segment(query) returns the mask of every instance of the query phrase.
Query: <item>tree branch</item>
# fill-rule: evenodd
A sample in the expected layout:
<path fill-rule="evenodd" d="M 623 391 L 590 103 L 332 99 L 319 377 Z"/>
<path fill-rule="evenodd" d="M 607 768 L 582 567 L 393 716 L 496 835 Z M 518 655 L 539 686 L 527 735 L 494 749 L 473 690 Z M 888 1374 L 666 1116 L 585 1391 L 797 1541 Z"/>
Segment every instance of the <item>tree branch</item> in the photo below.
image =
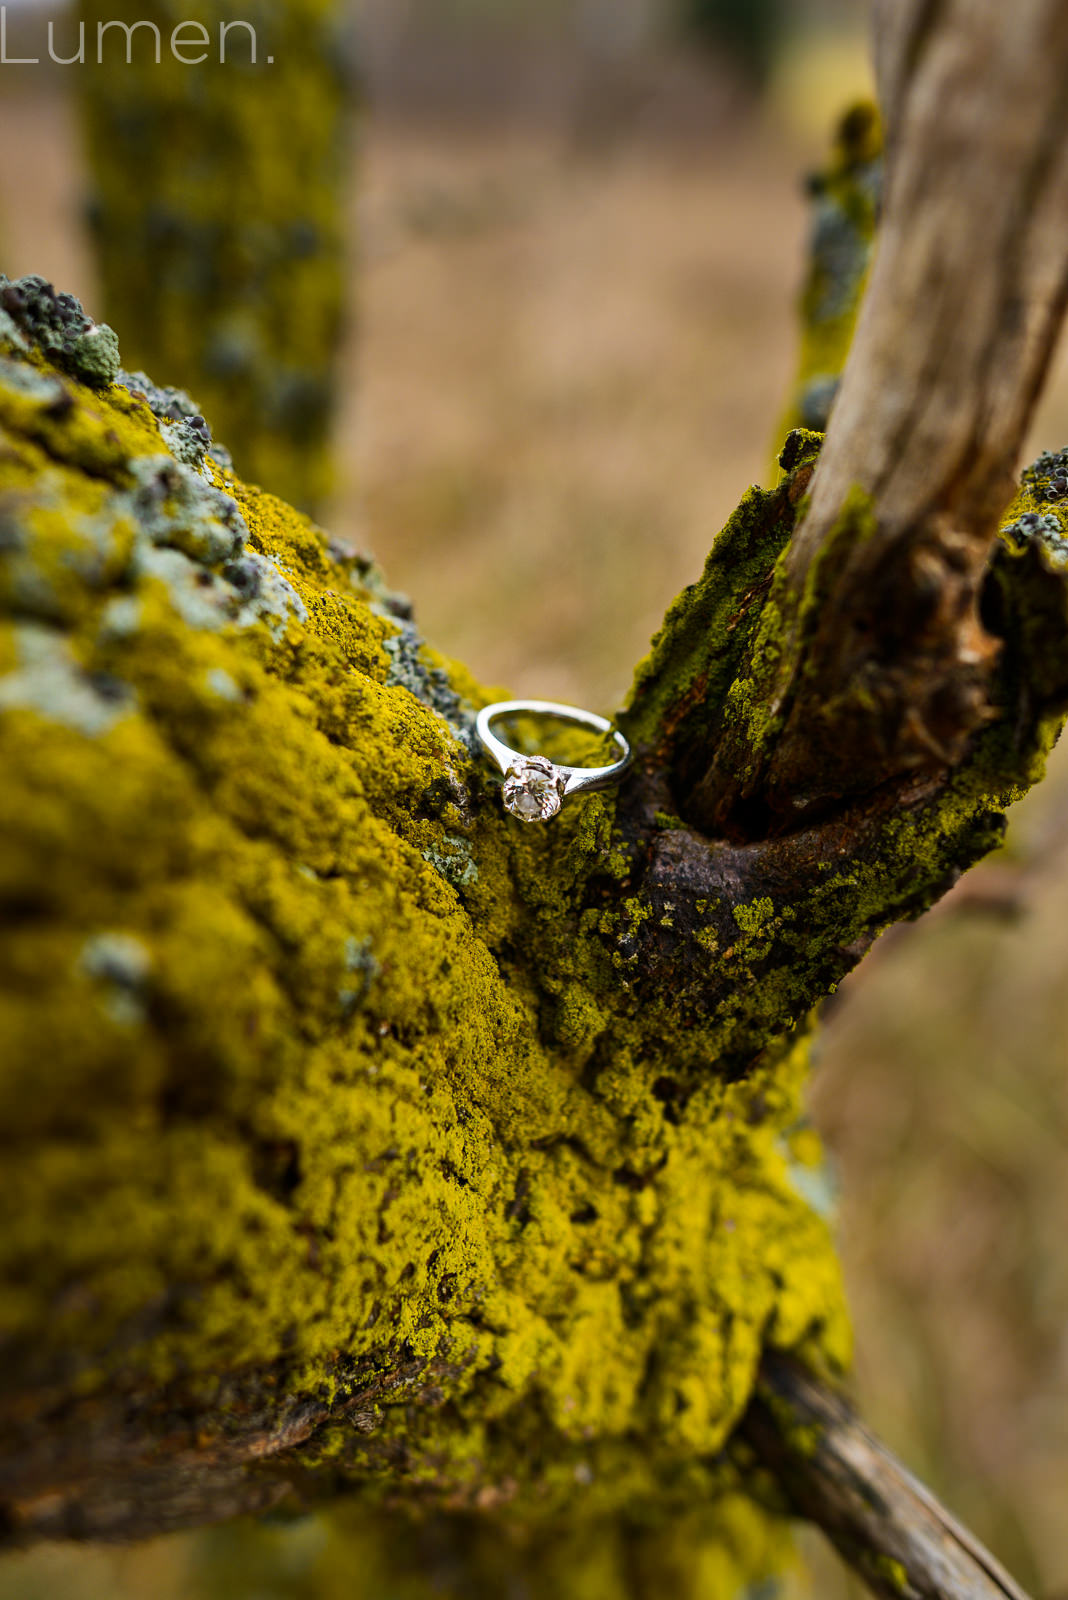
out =
<path fill-rule="evenodd" d="M 91 204 L 86 207 L 103 304 L 122 325 L 127 365 L 146 368 L 191 391 L 243 474 L 311 513 L 328 501 L 334 481 L 331 438 L 341 365 L 350 265 L 347 243 L 355 64 L 346 5 L 299 0 L 254 11 L 255 41 L 239 26 L 224 60 L 220 32 L 232 14 L 217 0 L 205 0 L 195 14 L 214 41 L 193 73 L 167 48 L 160 59 L 135 46 L 129 60 L 108 41 L 93 67 L 73 74 L 85 136 Z M 175 23 L 169 6 L 157 0 L 79 0 L 77 10 L 90 40 L 101 26 L 155 26 L 166 41 Z"/>
<path fill-rule="evenodd" d="M 469 741 L 475 682 L 427 653 L 369 562 L 342 558 L 314 528 L 219 465 L 191 402 L 99 361 L 106 341 L 75 304 L 33 280 L 4 287 L 0 334 L 0 885 L 5 1175 L 18 1199 L 1 1238 L 0 1515 L 10 1536 L 136 1534 L 270 1502 L 287 1483 L 306 1499 L 369 1483 L 395 1499 L 494 1512 L 514 1498 L 562 1520 L 705 1505 L 724 1488 L 724 1448 L 748 1401 L 764 1338 L 843 1362 L 848 1340 L 831 1236 L 789 1179 L 782 1151 L 797 1115 L 807 1014 L 889 922 L 921 912 L 1001 836 L 1002 808 L 1035 778 L 1068 698 L 1065 519 L 1044 505 L 1062 470 L 1030 473 L 989 570 L 984 542 L 1001 493 L 995 420 L 1013 432 L 1001 377 L 1025 410 L 1055 313 L 1027 315 L 979 361 L 970 333 L 915 307 L 931 347 L 911 350 L 916 418 L 884 473 L 807 560 L 788 554 L 817 460 L 819 436 L 791 433 L 777 489 L 747 495 L 639 670 L 628 725 L 639 755 L 629 781 L 536 831 L 511 823 Z M 1016 151 L 1018 217 L 1047 267 L 1053 247 L 1042 230 L 1061 157 L 1030 164 Z M 927 409 L 952 369 L 980 389 L 948 414 L 970 437 L 947 455 Z M 1028 251 L 1010 249 L 1001 217 L 995 289 L 1039 295 Z M 925 83 L 947 7 L 902 58 Z M 915 195 L 933 265 L 939 176 Z M 879 392 L 870 413 L 885 446 L 894 410 Z M 987 217 L 971 180 L 971 252 Z M 912 454 L 931 433 L 930 484 Z"/>
<path fill-rule="evenodd" d="M 997 521 L 1009 496 L 1021 442 L 1050 358 L 1068 294 L 1068 256 L 1063 227 L 1068 199 L 1068 14 L 1058 0 L 1029 0 L 1010 9 L 992 0 L 884 5 L 875 30 L 883 39 L 881 82 L 889 128 L 886 204 L 871 279 L 804 517 L 781 569 L 774 598 L 782 625 L 755 665 L 753 693 L 761 714 L 725 715 L 714 749 L 686 752 L 678 765 L 686 812 L 711 833 L 778 831 L 903 775 L 944 771 L 960 762 L 970 737 L 993 714 L 988 691 L 997 647 L 979 618 L 980 594 Z"/>
<path fill-rule="evenodd" d="M 820 1382 L 795 1359 L 768 1352 L 756 1391 L 740 1431 L 784 1488 L 796 1512 L 818 1525 L 873 1592 L 890 1600 L 1028 1600 L 1027 1595 L 996 1560 L 866 1428 L 840 1394 Z"/>

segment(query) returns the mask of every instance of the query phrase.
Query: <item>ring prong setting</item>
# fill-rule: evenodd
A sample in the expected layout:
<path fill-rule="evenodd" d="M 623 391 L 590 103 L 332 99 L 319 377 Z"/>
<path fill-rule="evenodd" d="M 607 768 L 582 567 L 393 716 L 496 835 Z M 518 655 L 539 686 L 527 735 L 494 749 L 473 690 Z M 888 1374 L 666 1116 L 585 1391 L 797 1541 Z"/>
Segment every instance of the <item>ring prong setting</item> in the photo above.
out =
<path fill-rule="evenodd" d="M 559 812 L 565 776 L 548 759 L 538 756 L 530 756 L 514 762 L 506 774 L 502 792 L 503 805 L 512 815 L 525 822 L 547 821 Z"/>

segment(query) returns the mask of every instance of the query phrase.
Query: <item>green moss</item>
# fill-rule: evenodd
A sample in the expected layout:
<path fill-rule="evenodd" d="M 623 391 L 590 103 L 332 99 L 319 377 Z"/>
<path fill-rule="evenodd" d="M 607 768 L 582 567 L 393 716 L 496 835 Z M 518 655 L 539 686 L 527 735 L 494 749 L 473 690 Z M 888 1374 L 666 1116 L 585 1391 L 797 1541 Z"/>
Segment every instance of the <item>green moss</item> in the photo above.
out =
<path fill-rule="evenodd" d="M 809 180 L 811 223 L 808 271 L 800 303 L 801 346 L 794 394 L 777 431 L 777 441 L 795 427 L 824 431 L 851 342 L 871 260 L 882 185 L 881 136 L 877 112 L 872 105 L 858 104 L 846 113 L 839 124 L 829 165 Z"/>
<path fill-rule="evenodd" d="M 752 487 L 716 538 L 700 579 L 685 589 L 670 608 L 645 660 L 638 665 L 623 724 L 634 745 L 661 753 L 674 742 L 702 743 L 719 718 L 726 699 L 745 693 L 738 677 L 757 629 L 766 635 L 771 648 L 773 621 L 767 602 L 774 569 L 793 527 L 797 499 L 808 479 L 822 439 L 798 429 L 787 441 L 792 482 L 772 492 Z"/>
<path fill-rule="evenodd" d="M 869 1553 L 864 1556 L 863 1565 L 873 1578 L 877 1580 L 882 1588 L 889 1586 L 892 1591 L 907 1596 L 912 1590 L 907 1569 L 903 1563 L 889 1556 L 879 1553 Z"/>
<path fill-rule="evenodd" d="M 871 497 L 857 487 L 848 492 L 835 522 L 807 570 L 801 594 L 793 597 L 785 544 L 776 564 L 767 601 L 763 609 L 744 671 L 732 684 L 725 700 L 723 726 L 736 738 L 736 748 L 744 748 L 750 770 L 756 774 L 788 717 L 799 682 L 818 671 L 819 654 L 814 645 L 823 623 L 829 596 L 847 561 L 873 537 L 876 527 Z M 855 674 L 835 696 L 824 695 L 813 712 L 806 734 L 813 744 L 832 750 L 858 708 L 871 713 L 874 707 L 870 688 L 862 674 Z"/>
<path fill-rule="evenodd" d="M 737 1545 L 718 1517 L 739 1476 L 724 1454 L 768 1341 L 843 1367 L 850 1338 L 830 1231 L 796 1177 L 810 1010 L 878 930 L 921 908 L 1000 835 L 1000 808 L 1038 774 L 1067 696 L 1064 587 L 1054 529 L 1025 522 L 1045 479 L 1027 482 L 991 580 L 1005 645 L 997 692 L 1016 705 L 1015 682 L 1039 684 L 1035 722 L 993 721 L 948 786 L 786 880 L 770 854 L 791 840 L 736 847 L 682 833 L 664 811 L 653 840 L 706 852 L 707 882 L 695 899 L 682 880 L 657 889 L 617 825 L 614 794 L 597 794 L 541 830 L 511 823 L 469 739 L 480 687 L 425 647 L 368 562 L 336 558 L 315 526 L 196 447 L 197 429 L 151 386 L 89 391 L 10 336 L 0 374 L 0 756 L 1 1118 L 15 1223 L 0 1240 L 6 1393 L 152 1393 L 161 1383 L 223 1436 L 244 1426 L 241 1404 L 218 1395 L 218 1374 L 307 1398 L 330 1413 L 289 1463 L 307 1493 L 357 1486 L 361 1505 L 410 1501 L 488 1511 L 517 1540 L 594 1528 L 589 1570 L 602 1583 L 631 1524 L 692 1587 L 755 1573 L 779 1536 L 755 1509 L 739 1511 Z M 772 494 L 751 491 L 639 670 L 630 729 L 643 750 L 744 714 L 749 656 L 777 649 L 773 568 L 792 526 L 816 441 L 794 436 L 791 478 Z M 696 1505 L 710 1506 L 684 1560 L 674 1531 Z"/>
<path fill-rule="evenodd" d="M 330 434 L 347 285 L 346 250 L 351 51 L 342 7 L 333 0 L 303 0 L 280 7 L 252 0 L 239 15 L 257 30 L 256 65 L 252 65 L 248 32 L 238 24 L 226 37 L 227 61 L 219 61 L 219 23 L 235 20 L 211 0 L 201 0 L 177 14 L 167 3 L 105 5 L 86 0 L 82 8 L 91 55 L 101 22 L 152 23 L 164 39 L 159 65 L 148 28 L 135 32 L 128 65 L 124 35 L 115 27 L 103 36 L 102 64 L 78 73 L 92 172 L 91 222 L 104 301 L 121 332 L 128 363 L 161 373 L 193 392 L 216 433 L 231 446 L 241 471 L 309 510 L 322 504 L 331 487 Z M 192 67 L 174 59 L 168 41 L 179 20 L 205 24 L 210 36 L 206 61 Z"/>
<path fill-rule="evenodd" d="M 794 1189 L 781 1135 L 798 1120 L 804 1053 L 771 1049 L 745 1081 L 728 1085 L 706 1071 L 732 1019 L 680 1034 L 667 1002 L 644 1007 L 628 988 L 630 942 L 672 918 L 634 893 L 605 918 L 598 885 L 624 882 L 633 865 L 614 829 L 613 796 L 597 795 L 546 830 L 520 830 L 505 817 L 468 741 L 478 687 L 423 647 L 367 563 L 336 561 L 311 523 L 204 455 L 198 467 L 173 455 L 190 442 L 126 387 L 93 393 L 10 344 L 0 380 L 6 529 L 0 559 L 0 906 L 2 910 L 0 1123 L 13 1137 L 4 1166 L 18 1221 L 1 1239 L 6 1385 L 25 1395 L 174 1386 L 194 1405 L 221 1372 L 267 1371 L 338 1411 L 300 1452 L 311 1478 L 477 1506 L 496 1483 L 517 1527 L 547 1515 L 605 1524 L 639 1513 L 664 1540 L 681 1506 L 714 1501 L 686 1573 L 749 1571 L 780 1536 L 739 1500 L 739 1549 L 717 1540 L 719 1494 L 738 1477 L 719 1457 L 749 1396 L 762 1344 L 817 1340 L 825 1360 L 847 1361 L 848 1332 L 830 1232 Z M 657 1083 L 689 1074 L 686 1118 L 668 1118 Z M 737 969 L 768 930 L 763 909 L 738 930 Z M 401 1388 L 363 1399 L 381 1372 L 407 1372 Z"/>
<path fill-rule="evenodd" d="M 731 663 L 733 676 L 703 714 L 718 708 L 714 740 L 729 738 L 736 759 L 748 779 L 756 781 L 765 758 L 789 716 L 797 681 L 814 669 L 812 643 L 823 619 L 828 593 L 847 556 L 873 536 L 874 524 L 870 498 L 857 489 L 849 493 L 836 523 L 807 572 L 803 593 L 794 601 L 787 561 L 789 535 L 797 512 L 797 467 L 788 497 L 790 512 L 779 520 L 774 562 L 767 574 L 759 612 L 739 639 Z M 840 739 L 843 720 L 858 705 L 870 706 L 870 692 L 860 676 L 847 683 L 837 698 L 825 697 L 814 712 L 809 736 L 814 743 L 823 738 L 831 747 Z M 780 459 L 800 458 L 803 472 L 818 447 L 817 437 L 798 430 L 804 446 L 794 445 L 799 433 L 792 433 Z M 694 717 L 686 718 L 682 735 L 687 742 L 695 741 Z"/>
<path fill-rule="evenodd" d="M 774 902 L 768 897 L 762 897 L 747 905 L 737 905 L 732 908 L 732 915 L 742 930 L 749 933 L 757 933 L 775 918 Z"/>

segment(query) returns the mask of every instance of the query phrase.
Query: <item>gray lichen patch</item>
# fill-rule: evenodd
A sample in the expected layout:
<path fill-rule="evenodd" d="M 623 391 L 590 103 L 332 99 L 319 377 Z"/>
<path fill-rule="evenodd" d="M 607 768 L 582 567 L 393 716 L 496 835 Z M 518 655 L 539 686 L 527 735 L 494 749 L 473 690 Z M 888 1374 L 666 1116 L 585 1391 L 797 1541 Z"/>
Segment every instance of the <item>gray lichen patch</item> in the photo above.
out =
<path fill-rule="evenodd" d="M 201 469 L 207 457 L 228 471 L 232 467 L 230 452 L 214 441 L 209 425 L 190 396 L 178 388 L 157 385 L 142 371 L 131 372 L 120 370 L 115 380 L 136 398 L 143 399 L 159 423 L 161 435 L 174 457 L 186 465 Z"/>
<path fill-rule="evenodd" d="M 351 979 L 339 988 L 338 998 L 343 1014 L 347 1016 L 352 1014 L 366 997 L 371 986 L 381 973 L 381 967 L 373 952 L 370 936 L 359 937 L 351 935 L 345 939 L 344 954 L 344 969 Z"/>
<path fill-rule="evenodd" d="M 6 350 L 23 354 L 27 353 L 30 348 L 30 343 L 13 317 L 0 305 L 0 345 Z"/>
<path fill-rule="evenodd" d="M 70 403 L 63 382 L 55 375 L 44 373 L 26 363 L 0 358 L 0 383 L 14 390 L 28 400 L 47 409 L 54 409 Z"/>
<path fill-rule="evenodd" d="M 281 637 L 289 620 L 305 623 L 308 617 L 307 608 L 296 590 L 273 560 L 255 551 L 247 550 L 223 569 L 223 578 L 236 598 L 235 620 L 239 626 L 249 626 L 257 621 L 265 621 L 276 640 Z"/>
<path fill-rule="evenodd" d="M 113 1021 L 123 1026 L 135 1026 L 145 1019 L 145 988 L 152 964 L 151 955 L 143 943 L 131 934 L 109 931 L 90 936 L 82 947 L 78 966 L 86 976 L 100 985 L 105 1009 Z"/>
<path fill-rule="evenodd" d="M 139 540 L 134 557 L 134 572 L 138 578 L 152 578 L 162 583 L 173 606 L 188 628 L 218 630 L 230 624 L 245 628 L 262 620 L 276 640 L 281 637 L 290 618 L 303 623 L 307 615 L 305 604 L 271 559 L 249 550 L 219 573 L 175 548 L 156 546 L 146 540 Z"/>
<path fill-rule="evenodd" d="M 13 614 L 40 622 L 69 626 L 90 595 L 116 585 L 129 590 L 107 598 L 100 625 L 102 635 L 129 635 L 138 625 L 137 583 L 146 577 L 162 582 L 174 607 L 188 627 L 217 630 L 231 623 L 244 628 L 263 620 L 277 640 L 291 618 L 302 623 L 308 617 L 304 603 L 272 557 L 244 548 L 248 530 L 236 500 L 192 468 L 164 454 L 130 457 L 126 468 L 132 487 L 93 486 L 88 509 L 73 508 L 65 498 L 62 472 L 44 465 L 30 490 L 8 493 L 0 504 L 0 598 Z M 33 368 L 0 362 L 0 387 L 46 399 L 59 380 L 39 375 Z"/>
<path fill-rule="evenodd" d="M 213 668 L 205 675 L 205 681 L 210 692 L 222 699 L 235 703 L 239 703 L 242 698 L 242 691 L 232 676 L 224 668 Z"/>
<path fill-rule="evenodd" d="M 1017 518 L 1000 529 L 1001 536 L 1010 549 L 1018 553 L 1031 544 L 1039 544 L 1054 565 L 1062 567 L 1068 564 L 1068 538 L 1056 513 L 1023 512 Z"/>
<path fill-rule="evenodd" d="M 856 216 L 856 208 L 843 204 L 841 194 L 817 188 L 818 180 L 813 180 L 813 215 L 810 248 L 814 269 L 809 314 L 817 322 L 831 320 L 847 312 L 857 296 L 869 263 L 872 242 L 870 218 Z"/>
<path fill-rule="evenodd" d="M 186 626 L 195 629 L 218 630 L 233 618 L 233 594 L 221 578 L 200 566 L 178 549 L 156 547 L 145 540 L 139 541 L 134 558 L 134 574 L 137 579 L 154 579 L 163 585 L 171 604 Z"/>
<path fill-rule="evenodd" d="M 839 375 L 821 373 L 809 378 L 801 388 L 798 398 L 798 411 L 800 423 L 804 429 L 822 432 L 826 430 L 831 408 L 837 395 L 840 382 Z"/>
<path fill-rule="evenodd" d="M 133 508 L 136 520 L 155 544 L 177 548 L 197 562 L 212 566 L 230 560 L 242 551 L 248 531 L 235 499 L 202 479 L 196 471 L 167 455 L 133 460 L 130 465 L 137 486 L 133 492 Z"/>
<path fill-rule="evenodd" d="M 1055 503 L 1068 503 L 1068 448 L 1060 451 L 1042 451 L 1034 462 L 1024 470 L 1021 476 L 1021 484 L 1039 499 Z"/>
<path fill-rule="evenodd" d="M 392 620 L 411 621 L 413 612 L 412 603 L 408 596 L 389 588 L 384 574 L 371 554 L 324 533 L 329 559 L 346 577 L 354 592 L 375 602 L 378 613 Z"/>
<path fill-rule="evenodd" d="M 43 473 L 34 498 L 10 494 L 0 505 L 0 596 L 13 615 L 59 625 L 69 622 L 84 602 L 85 594 L 105 589 L 119 575 L 128 561 L 132 532 L 106 504 L 100 511 L 82 511 L 63 505 L 61 475 Z"/>
<path fill-rule="evenodd" d="M 422 636 L 413 622 L 399 619 L 381 602 L 372 605 L 371 609 L 377 614 L 388 618 L 397 631 L 382 642 L 390 661 L 387 685 L 403 687 L 441 716 L 456 739 L 473 754 L 477 752 L 475 729 L 475 711 L 465 704 L 453 688 L 444 669 L 428 661 Z"/>
<path fill-rule="evenodd" d="M 142 606 L 139 598 L 132 595 L 116 595 L 107 601 L 100 614 L 99 635 L 102 640 L 121 640 L 131 638 L 142 625 Z"/>
<path fill-rule="evenodd" d="M 0 678 L 0 710 L 28 709 L 93 738 L 107 732 L 121 719 L 135 710 L 136 699 L 129 687 L 112 678 L 89 677 L 76 663 L 66 639 L 51 628 L 36 622 L 22 622 L 14 630 L 18 662 L 16 669 Z"/>
<path fill-rule="evenodd" d="M 199 426 L 192 421 L 170 422 L 159 420 L 159 426 L 161 435 L 175 459 L 199 470 L 202 466 L 211 443 L 209 430 L 201 418 Z"/>
<path fill-rule="evenodd" d="M 90 386 L 101 388 L 113 382 L 120 368 L 118 339 L 109 325 L 95 323 L 84 311 L 76 297 L 55 291 L 51 284 L 39 276 L 29 276 L 13 281 L 0 274 L 0 307 L 20 334 L 56 364 Z"/>
<path fill-rule="evenodd" d="M 478 882 L 479 874 L 478 868 L 471 854 L 468 842 L 461 836 L 446 834 L 443 841 L 448 850 L 427 847 L 422 852 L 423 856 L 448 883 L 458 889 L 470 886 Z"/>

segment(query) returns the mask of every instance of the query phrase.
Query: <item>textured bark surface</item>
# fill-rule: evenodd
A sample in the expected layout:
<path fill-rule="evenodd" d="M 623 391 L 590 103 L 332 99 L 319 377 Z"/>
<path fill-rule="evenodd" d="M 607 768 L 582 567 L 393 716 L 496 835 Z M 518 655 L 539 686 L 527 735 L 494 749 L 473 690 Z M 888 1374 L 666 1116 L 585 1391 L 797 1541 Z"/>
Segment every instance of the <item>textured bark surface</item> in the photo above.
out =
<path fill-rule="evenodd" d="M 669 1531 L 685 1510 L 687 1546 L 723 1545 L 723 1505 L 741 1481 L 726 1449 L 765 1343 L 811 1347 L 841 1366 L 849 1341 L 832 1241 L 795 1175 L 817 1157 L 797 1123 L 805 1060 L 790 1021 L 822 991 L 819 964 L 790 975 L 784 953 L 798 938 L 740 876 L 684 911 L 688 931 L 658 978 L 647 923 L 669 941 L 672 915 L 640 888 L 646 826 L 670 834 L 672 819 L 618 816 L 612 793 L 566 810 L 550 829 L 525 828 L 504 817 L 489 767 L 471 756 L 470 725 L 482 692 L 459 670 L 431 657 L 369 563 L 339 558 L 316 529 L 218 464 L 189 405 L 132 377 L 84 370 L 102 336 L 38 283 L 5 288 L 0 403 L 5 534 L 0 562 L 0 905 L 2 909 L 0 1122 L 14 1225 L 3 1231 L 2 1494 L 12 1535 L 132 1536 L 350 1487 L 387 1503 L 503 1511 L 519 1526 L 575 1517 L 606 1526 L 627 1515 Z M 788 537 L 791 498 L 771 493 L 740 526 L 763 549 Z M 759 1518 L 736 1563 L 742 1576 L 774 1540 Z M 730 978 L 701 990 L 723 937 Z"/>
<path fill-rule="evenodd" d="M 731 1594 L 781 1554 L 775 1522 L 759 1514 L 736 1433 L 768 1349 L 795 1351 L 831 1370 L 848 1362 L 848 1333 L 832 1239 L 809 1199 L 819 1155 L 800 1106 L 810 1012 L 890 922 L 920 913 L 1001 837 L 1004 807 L 1038 777 L 1068 703 L 1068 459 L 1045 458 L 1026 474 L 986 566 L 990 527 L 1056 311 L 1051 274 L 1012 273 L 1001 255 L 984 346 L 1001 364 L 962 361 L 977 392 L 945 411 L 926 502 L 905 525 L 907 476 L 854 493 L 837 432 L 894 463 L 899 419 L 879 388 L 858 431 L 848 373 L 827 436 L 791 432 L 777 489 L 749 491 L 639 667 L 624 722 L 639 754 L 628 782 L 535 829 L 510 821 L 470 735 L 480 686 L 430 652 L 372 564 L 339 553 L 316 527 L 231 473 L 187 399 L 118 369 L 114 342 L 39 285 L 3 286 L 0 326 L 0 927 L 0 1117 L 14 1224 L 1 1235 L 0 1498 L 11 1537 L 131 1537 L 272 1505 L 358 1494 L 366 1506 L 460 1512 L 538 1540 L 546 1529 L 671 1545 L 679 1595 Z M 916 36 L 892 141 L 897 173 L 928 124 L 909 110 L 943 56 Z M 1038 253 L 1058 186 L 1031 181 L 1057 160 L 1000 167 Z M 855 656 L 857 573 L 885 543 L 897 550 L 867 654 Z M 962 719 L 935 759 L 913 757 L 939 680 Z M 813 558 L 795 525 L 814 526 L 826 483 L 848 490 Z M 938 255 L 935 177 L 917 196 L 919 237 Z M 637 1559 L 592 1593 L 641 1594 Z M 929 374 L 910 369 L 918 420 L 932 427 Z M 889 315 L 880 253 L 865 326 Z M 1001 122 L 968 129 L 1000 160 Z M 1056 130 L 1049 120 L 1006 127 L 1037 140 Z M 932 375 L 948 332 L 928 324 Z M 790 731 L 807 705 L 807 740 Z"/>
<path fill-rule="evenodd" d="M 1068 281 L 1063 219 L 1068 209 L 1068 14 L 1058 0 L 1029 0 L 1008 12 L 992 0 L 931 4 L 885 5 L 875 19 L 882 57 L 880 77 L 889 130 L 884 205 L 874 266 L 805 517 L 792 544 L 777 595 L 783 623 L 773 656 L 759 664 L 756 704 L 725 723 L 715 750 L 703 744 L 680 761 L 679 781 L 687 813 L 707 829 L 741 834 L 786 829 L 882 785 L 950 770 L 992 710 L 989 691 L 996 645 L 980 616 L 981 589 L 991 543 L 1009 495 L 1024 432 L 1061 322 Z"/>
<path fill-rule="evenodd" d="M 1027 499 L 990 581 L 1005 645 L 998 662 L 1004 718 L 987 728 L 954 782 L 784 838 L 733 846 L 688 831 L 649 749 L 633 781 L 537 830 L 510 823 L 466 740 L 478 688 L 428 655 L 367 564 L 338 564 L 315 529 L 213 464 L 195 420 L 171 421 L 175 397 L 125 382 L 93 390 L 44 366 L 27 328 L 77 373 L 100 339 L 34 287 L 5 291 L 8 353 L 0 378 L 6 478 L 0 738 L 3 742 L 3 1124 L 15 1137 L 4 1166 L 19 1223 L 3 1235 L 5 1454 L 0 1477 L 13 1536 L 130 1537 L 356 1485 L 390 1503 L 452 1505 L 517 1520 L 650 1518 L 694 1548 L 735 1548 L 732 1582 L 757 1571 L 774 1541 L 767 1531 L 730 1543 L 722 1511 L 743 1480 L 728 1443 L 769 1343 L 842 1364 L 848 1347 L 830 1237 L 794 1184 L 816 1154 L 797 1117 L 804 1062 L 796 1034 L 809 1008 L 889 921 L 918 911 L 1000 835 L 999 806 L 1036 774 L 1068 693 L 1058 538 Z M 793 437 L 793 470 L 778 491 L 749 494 L 639 676 L 639 694 L 679 695 L 700 644 L 707 700 L 729 693 L 811 472 L 812 439 Z"/>

